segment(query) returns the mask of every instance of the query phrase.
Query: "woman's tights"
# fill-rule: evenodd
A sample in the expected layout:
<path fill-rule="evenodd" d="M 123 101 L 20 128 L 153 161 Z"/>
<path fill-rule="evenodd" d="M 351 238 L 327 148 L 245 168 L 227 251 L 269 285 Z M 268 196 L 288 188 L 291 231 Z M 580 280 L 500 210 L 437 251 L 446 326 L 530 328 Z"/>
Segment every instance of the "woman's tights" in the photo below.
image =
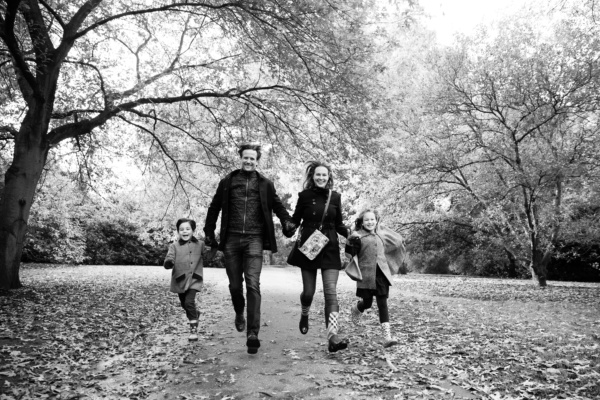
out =
<path fill-rule="evenodd" d="M 389 315 L 387 301 L 387 296 L 383 295 L 384 296 L 376 296 L 376 300 L 378 308 L 379 314 L 379 319 L 381 323 L 389 322 Z M 367 309 L 372 308 L 373 296 L 367 296 L 369 297 L 364 297 L 358 302 L 357 307 L 360 312 L 364 312 Z"/>
<path fill-rule="evenodd" d="M 325 269 L 321 271 L 323 285 L 323 289 L 325 301 L 325 320 L 327 325 L 329 318 L 329 314 L 332 312 L 339 312 L 339 306 L 337 298 L 337 283 L 339 275 L 339 270 L 333 269 Z M 314 294 L 316 290 L 316 282 L 318 270 L 312 270 L 302 269 L 303 290 L 300 297 L 301 305 L 308 308 L 312 303 Z"/>

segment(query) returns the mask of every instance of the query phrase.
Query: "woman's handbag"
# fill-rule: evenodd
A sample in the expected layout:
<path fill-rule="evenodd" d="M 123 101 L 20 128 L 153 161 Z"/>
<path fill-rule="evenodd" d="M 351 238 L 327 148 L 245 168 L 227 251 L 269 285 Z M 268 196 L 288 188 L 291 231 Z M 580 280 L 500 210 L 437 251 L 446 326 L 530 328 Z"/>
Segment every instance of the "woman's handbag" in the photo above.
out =
<path fill-rule="evenodd" d="M 354 281 L 362 281 L 362 274 L 359 267 L 358 261 L 358 257 L 355 255 L 352 259 L 348 264 L 345 269 L 346 274 Z"/>
<path fill-rule="evenodd" d="M 331 197 L 331 189 L 329 192 L 327 200 L 319 228 L 314 231 L 308 238 L 303 245 L 298 248 L 309 260 L 314 260 L 318 254 L 319 254 L 329 241 L 329 240 L 321 231 L 325 216 L 326 212 L 327 212 Z"/>

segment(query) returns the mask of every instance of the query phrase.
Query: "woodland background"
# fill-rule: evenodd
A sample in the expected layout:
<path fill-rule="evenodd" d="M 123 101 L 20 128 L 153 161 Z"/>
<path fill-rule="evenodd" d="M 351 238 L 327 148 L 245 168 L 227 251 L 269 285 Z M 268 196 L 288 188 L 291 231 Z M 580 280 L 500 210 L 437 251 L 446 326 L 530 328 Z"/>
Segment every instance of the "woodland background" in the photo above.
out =
<path fill-rule="evenodd" d="M 247 141 L 260 142 L 265 150 L 258 169 L 274 181 L 279 195 L 292 212 L 302 182 L 303 162 L 317 158 L 333 164 L 336 190 L 342 192 L 346 223 L 351 224 L 361 208 L 374 204 L 383 214 L 384 223 L 403 233 L 410 256 L 406 271 L 496 277 L 537 278 L 542 286 L 546 279 L 600 281 L 600 117 L 600 15 L 594 1 L 540 1 L 467 36 L 457 36 L 452 45 L 441 45 L 425 24 L 426 16 L 416 0 L 395 2 L 350 2 L 326 17 L 337 27 L 336 48 L 347 50 L 347 60 L 337 54 L 337 67 L 346 71 L 324 91 L 310 95 L 321 100 L 329 112 L 301 109 L 278 91 L 269 92 L 256 101 L 226 103 L 220 97 L 201 103 L 192 101 L 161 110 L 167 117 L 157 118 L 152 106 L 126 117 L 109 120 L 83 135 L 77 135 L 52 145 L 31 208 L 21 261 L 61 264 L 161 265 L 169 241 L 174 237 L 174 221 L 183 216 L 197 219 L 200 237 L 206 210 L 220 178 L 238 165 L 237 145 Z M 116 30 L 103 32 L 109 39 L 120 41 L 122 47 L 103 46 L 101 37 L 89 38 L 73 57 L 93 54 L 94 59 L 109 59 L 101 72 L 106 85 L 125 86 L 137 74 L 148 72 L 138 66 L 143 61 L 150 69 L 160 61 L 161 47 L 153 42 L 179 21 L 158 15 L 156 21 L 130 25 L 119 38 Z M 263 67 L 278 71 L 279 80 L 299 88 L 309 79 L 326 79 L 312 64 L 303 75 L 295 73 L 305 60 L 272 47 L 279 65 L 257 65 L 265 54 L 254 53 L 255 59 L 217 60 L 201 79 L 220 87 L 251 81 Z M 4 174 L 11 164 L 18 127 L 26 109 L 17 88 L 6 48 L 0 49 L 0 169 Z M 93 70 L 82 61 L 65 64 L 56 107 L 75 101 L 74 112 L 53 118 L 70 121 L 94 114 L 94 100 L 101 92 Z M 214 40 L 189 45 L 196 52 L 246 50 L 226 30 L 221 38 L 213 29 Z M 283 264 L 292 243 L 278 234 L 280 251 L 272 262 Z M 118 57 L 129 57 L 132 69 L 109 68 Z M 252 40 L 261 41 L 261 32 L 252 31 Z M 0 1 L 0 10 L 6 11 L 8 3 Z M 164 90 L 163 84 L 149 90 Z"/>

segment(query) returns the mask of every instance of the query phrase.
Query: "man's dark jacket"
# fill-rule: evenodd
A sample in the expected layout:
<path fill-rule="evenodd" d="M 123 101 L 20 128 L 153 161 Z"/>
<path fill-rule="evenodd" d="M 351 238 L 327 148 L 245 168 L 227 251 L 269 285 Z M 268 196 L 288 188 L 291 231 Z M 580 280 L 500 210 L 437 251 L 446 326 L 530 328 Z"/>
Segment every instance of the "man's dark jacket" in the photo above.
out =
<path fill-rule="evenodd" d="M 291 220 L 291 217 L 283 204 L 277 194 L 273 183 L 257 171 L 260 200 L 265 224 L 265 228 L 263 240 L 263 249 L 277 253 L 277 248 L 272 213 L 274 211 L 283 225 L 285 221 Z M 221 212 L 221 224 L 219 250 L 224 251 L 225 244 L 227 239 L 229 220 L 229 207 L 230 185 L 232 176 L 241 172 L 241 170 L 235 170 L 220 181 L 216 192 L 208 209 L 206 219 L 204 230 L 207 237 L 214 238 L 215 236 L 216 223 L 218 218 L 219 212 Z"/>

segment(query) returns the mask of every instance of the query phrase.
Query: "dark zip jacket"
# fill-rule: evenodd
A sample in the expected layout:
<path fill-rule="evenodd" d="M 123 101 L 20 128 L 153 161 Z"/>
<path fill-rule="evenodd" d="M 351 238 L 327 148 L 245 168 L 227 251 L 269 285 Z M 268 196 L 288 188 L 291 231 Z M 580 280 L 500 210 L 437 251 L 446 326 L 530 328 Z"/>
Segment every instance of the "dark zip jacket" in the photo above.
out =
<path fill-rule="evenodd" d="M 277 194 L 273 183 L 261 174 L 256 172 L 258 179 L 258 190 L 260 198 L 260 210 L 263 216 L 250 216 L 255 221 L 261 218 L 264 223 L 264 228 L 262 233 L 263 239 L 263 250 L 270 250 L 275 254 L 277 251 L 273 219 L 273 211 L 275 213 L 283 225 L 287 221 L 292 219 Z M 231 191 L 231 182 L 233 176 L 241 173 L 241 170 L 235 170 L 220 181 L 216 192 L 207 211 L 205 225 L 203 229 L 207 237 L 214 238 L 219 213 L 221 213 L 221 224 L 219 250 L 223 251 L 230 229 L 240 233 L 243 227 L 230 225 L 235 221 L 230 221 Z M 238 221 L 235 225 L 240 225 Z"/>

